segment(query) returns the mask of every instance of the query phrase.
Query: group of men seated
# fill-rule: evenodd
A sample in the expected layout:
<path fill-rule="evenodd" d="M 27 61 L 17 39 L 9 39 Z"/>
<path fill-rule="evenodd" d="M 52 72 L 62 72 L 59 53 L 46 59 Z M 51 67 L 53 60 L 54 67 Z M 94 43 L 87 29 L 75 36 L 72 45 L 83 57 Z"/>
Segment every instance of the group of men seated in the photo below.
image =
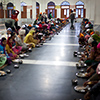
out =
<path fill-rule="evenodd" d="M 37 18 L 34 22 L 35 23 L 31 24 L 27 25 L 27 24 L 20 26 L 15 27 L 14 25 L 15 25 L 13 21 L 13 24 L 11 23 L 12 19 L 8 19 L 5 23 L 5 25 L 7 29 L 7 31 L 6 36 L 2 36 L 2 38 L 0 37 L 1 38 L 0 43 L 0 76 L 2 76 L 6 74 L 6 71 L 4 70 L 9 65 L 12 64 L 13 61 L 20 58 L 19 54 L 23 54 L 29 51 L 30 50 L 34 49 L 33 48 L 42 46 L 46 41 L 47 40 L 51 40 L 51 39 L 55 34 L 59 35 L 58 34 L 61 30 L 68 22 L 68 20 L 66 19 L 52 19 L 45 22 L 44 20 L 42 21 Z"/>
<path fill-rule="evenodd" d="M 81 48 L 83 49 L 84 53 L 80 55 L 82 56 L 80 60 L 81 61 L 82 61 L 87 64 L 86 71 L 87 72 L 86 77 L 89 79 L 83 84 L 86 88 L 86 86 L 90 86 L 91 87 L 90 91 L 87 92 L 84 97 L 85 99 L 86 100 L 100 100 L 100 33 L 98 31 L 94 31 L 93 28 L 93 24 L 87 19 L 83 19 L 82 23 L 81 24 L 81 31 L 79 35 L 79 43 Z"/>

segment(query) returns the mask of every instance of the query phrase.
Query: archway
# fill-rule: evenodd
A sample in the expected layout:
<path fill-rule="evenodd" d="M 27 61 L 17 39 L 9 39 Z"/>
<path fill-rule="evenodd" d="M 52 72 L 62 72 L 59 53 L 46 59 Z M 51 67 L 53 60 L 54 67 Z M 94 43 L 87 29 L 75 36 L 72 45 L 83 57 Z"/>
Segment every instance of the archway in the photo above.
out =
<path fill-rule="evenodd" d="M 27 4 L 25 2 L 21 2 L 21 18 L 27 18 Z"/>
<path fill-rule="evenodd" d="M 78 1 L 77 3 L 76 1 L 76 7 L 75 5 L 76 9 L 76 18 L 84 18 L 85 16 L 85 12 L 86 12 L 84 8 L 84 3 L 82 1 Z"/>
<path fill-rule="evenodd" d="M 14 7 L 13 3 L 9 2 L 7 5 L 6 16 L 6 18 L 11 18 L 11 14 L 13 13 Z"/>
<path fill-rule="evenodd" d="M 2 2 L 0 4 L 0 18 L 4 18 L 4 12 Z"/>
<path fill-rule="evenodd" d="M 61 18 L 64 18 L 69 17 L 70 11 L 70 3 L 66 1 L 65 1 L 61 3 Z"/>
<path fill-rule="evenodd" d="M 40 12 L 40 5 L 37 1 L 36 3 L 36 18 L 37 18 Z"/>
<path fill-rule="evenodd" d="M 46 11 L 48 16 L 51 11 L 52 13 L 53 18 L 55 18 L 57 17 L 57 10 L 55 8 L 55 3 L 51 1 L 51 3 L 50 1 L 47 5 L 47 10 Z"/>

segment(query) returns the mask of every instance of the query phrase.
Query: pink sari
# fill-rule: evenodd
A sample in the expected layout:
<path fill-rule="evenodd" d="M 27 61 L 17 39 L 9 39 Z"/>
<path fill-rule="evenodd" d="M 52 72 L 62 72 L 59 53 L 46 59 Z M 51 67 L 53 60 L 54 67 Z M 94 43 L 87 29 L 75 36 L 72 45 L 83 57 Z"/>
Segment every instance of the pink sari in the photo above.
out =
<path fill-rule="evenodd" d="M 13 51 L 17 54 L 19 54 L 21 52 L 22 48 L 21 46 L 17 46 L 16 48 L 16 45 L 13 49 Z"/>

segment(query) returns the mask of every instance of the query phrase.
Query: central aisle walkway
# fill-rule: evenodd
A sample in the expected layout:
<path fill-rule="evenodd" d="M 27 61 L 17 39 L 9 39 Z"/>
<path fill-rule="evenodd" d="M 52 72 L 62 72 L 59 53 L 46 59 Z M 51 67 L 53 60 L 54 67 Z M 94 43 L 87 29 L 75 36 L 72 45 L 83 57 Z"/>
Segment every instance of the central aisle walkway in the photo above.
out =
<path fill-rule="evenodd" d="M 75 78 L 75 74 L 76 70 L 75 65 L 78 60 L 79 59 L 74 58 L 73 55 L 73 51 L 78 50 L 78 40 L 77 36 L 80 30 L 80 25 L 79 23 L 75 23 L 75 30 L 70 30 L 70 24 L 69 24 L 61 31 L 59 35 L 55 35 L 53 39 L 51 41 L 47 41 L 41 48 L 34 48 L 32 53 L 29 53 L 30 57 L 23 59 L 24 63 L 22 66 L 21 64 L 19 69 L 10 68 L 12 69 L 12 74 L 8 75 L 5 77 L 0 77 L 0 100 L 73 100 L 78 97 L 79 98 L 83 97 L 83 95 L 79 94 L 74 91 L 71 83 L 71 79 Z M 14 66 L 9 66 L 12 67 Z"/>

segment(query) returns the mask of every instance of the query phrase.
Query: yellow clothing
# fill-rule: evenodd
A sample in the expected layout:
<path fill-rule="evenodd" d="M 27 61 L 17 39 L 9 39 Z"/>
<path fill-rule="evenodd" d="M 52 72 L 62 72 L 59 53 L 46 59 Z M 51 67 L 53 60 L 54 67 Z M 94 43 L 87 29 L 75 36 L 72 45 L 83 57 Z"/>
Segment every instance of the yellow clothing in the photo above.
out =
<path fill-rule="evenodd" d="M 14 55 L 15 55 L 14 51 L 10 48 L 8 44 L 6 44 L 6 48 L 7 54 L 12 53 Z"/>
<path fill-rule="evenodd" d="M 24 42 L 28 44 L 32 44 L 33 46 L 34 48 L 36 43 L 37 45 L 38 41 L 37 40 L 33 38 L 33 34 L 35 31 L 34 30 L 30 30 L 30 31 L 26 36 L 24 40 Z"/>

